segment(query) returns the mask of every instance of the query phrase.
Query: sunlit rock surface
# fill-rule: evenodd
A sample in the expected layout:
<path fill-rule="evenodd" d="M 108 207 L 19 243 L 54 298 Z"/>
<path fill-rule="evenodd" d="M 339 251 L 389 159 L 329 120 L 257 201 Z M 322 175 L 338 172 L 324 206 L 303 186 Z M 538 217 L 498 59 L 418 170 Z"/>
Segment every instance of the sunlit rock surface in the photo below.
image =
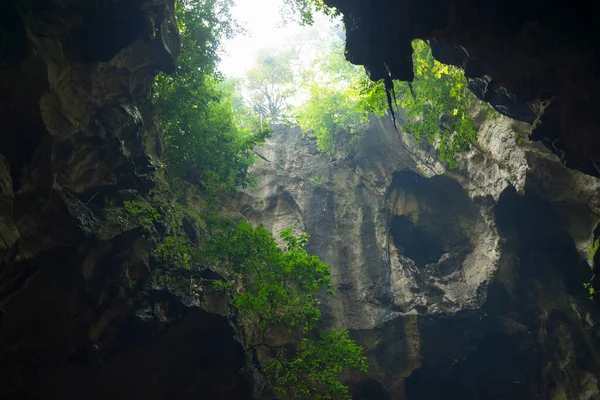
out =
<path fill-rule="evenodd" d="M 278 232 L 290 226 L 311 236 L 308 248 L 330 264 L 337 292 L 325 305 L 326 328 L 347 326 L 367 349 L 371 368 L 366 376 L 352 376 L 353 390 L 358 399 L 466 399 L 599 398 L 600 334 L 598 312 L 582 285 L 592 276 L 585 256 L 598 218 L 599 180 L 563 167 L 558 157 L 540 145 L 516 140 L 529 126 L 503 117 L 483 122 L 478 145 L 461 156 L 459 169 L 447 172 L 436 160 L 432 149 L 396 132 L 388 119 L 373 120 L 358 149 L 344 156 L 327 156 L 316 152 L 316 143 L 298 130 L 279 126 L 260 153 L 269 161 L 260 160 L 254 171 L 261 179 L 258 187 L 239 196 L 234 205 L 251 221 Z"/>

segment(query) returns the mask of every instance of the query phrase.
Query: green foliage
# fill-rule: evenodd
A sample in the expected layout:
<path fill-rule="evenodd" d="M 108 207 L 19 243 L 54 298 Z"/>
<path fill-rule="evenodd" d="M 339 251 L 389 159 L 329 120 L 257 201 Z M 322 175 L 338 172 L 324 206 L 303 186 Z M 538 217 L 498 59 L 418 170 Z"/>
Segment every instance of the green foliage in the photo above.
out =
<path fill-rule="evenodd" d="M 156 249 L 155 252 L 164 262 L 172 264 L 178 267 L 190 270 L 191 268 L 191 261 L 192 247 L 188 242 L 186 237 L 182 236 L 166 236 Z"/>
<path fill-rule="evenodd" d="M 125 201 L 124 206 L 128 213 L 141 222 L 146 222 L 151 224 L 161 216 L 154 207 L 150 205 L 145 204 L 135 201 Z"/>
<path fill-rule="evenodd" d="M 297 122 L 304 132 L 316 138 L 319 151 L 330 153 L 358 140 L 370 113 L 362 112 L 360 108 L 363 102 L 359 94 L 352 86 L 353 82 L 362 79 L 364 73 L 344 59 L 343 43 L 340 39 L 323 48 L 320 57 L 310 70 L 304 72 L 304 86 L 308 88 L 308 100 L 297 109 Z M 313 78 L 319 76 L 319 81 Z"/>
<path fill-rule="evenodd" d="M 600 239 L 595 239 L 592 243 L 588 248 L 588 258 L 592 263 L 594 260 L 595 256 L 597 252 L 600 247 Z"/>
<path fill-rule="evenodd" d="M 359 134 L 360 128 L 365 122 L 363 117 L 355 111 L 357 107 L 357 101 L 350 98 L 343 92 L 327 90 L 324 87 L 314 83 L 310 88 L 310 99 L 299 112 L 298 123 L 302 128 L 304 132 L 309 132 L 309 134 L 317 139 L 317 146 L 319 151 L 330 154 L 336 149 L 348 143 Z"/>
<path fill-rule="evenodd" d="M 213 286 L 217 291 L 227 293 L 233 289 L 233 282 L 231 281 L 213 281 Z"/>
<path fill-rule="evenodd" d="M 347 369 L 354 369 L 365 372 L 367 371 L 366 359 L 363 348 L 355 343 L 350 337 L 347 330 L 341 329 L 321 336 L 318 340 L 306 338 L 302 340 L 299 350 L 292 358 L 280 348 L 277 355 L 265 368 L 271 387 L 278 392 L 285 393 L 291 398 L 300 399 L 350 399 L 348 388 L 337 379 L 337 375 Z"/>
<path fill-rule="evenodd" d="M 597 252 L 600 247 L 600 238 L 594 240 L 587 250 L 589 262 L 593 264 Z M 584 288 L 587 289 L 589 296 L 590 300 L 594 298 L 592 297 L 598 294 L 598 293 L 594 287 L 592 282 L 588 282 L 583 284 Z"/>
<path fill-rule="evenodd" d="M 199 184 L 210 195 L 245 187 L 253 182 L 248 173 L 248 168 L 255 160 L 253 153 L 254 146 L 262 143 L 269 133 L 265 129 L 247 130 L 236 126 L 232 105 L 232 94 L 226 92 L 227 86 L 220 86 L 222 80 L 216 71 L 217 53 L 221 40 L 240 31 L 230 17 L 229 9 L 233 3 L 229 0 L 209 0 L 200 2 L 189 0 L 180 0 L 175 4 L 182 45 L 176 72 L 171 75 L 160 74 L 155 80 L 155 102 L 167 150 L 167 160 L 170 176 Z"/>
<path fill-rule="evenodd" d="M 594 296 L 598 294 L 593 286 L 593 284 L 592 282 L 588 282 L 583 284 L 584 288 L 587 289 L 587 290 L 589 294 L 589 299 L 592 300 Z"/>
<path fill-rule="evenodd" d="M 282 52 L 277 52 L 271 49 L 264 49 L 258 56 L 255 66 L 247 72 L 246 80 L 251 102 L 251 109 L 261 118 L 261 122 L 279 123 L 286 122 L 289 117 L 288 113 L 290 109 L 288 102 L 289 98 L 295 93 L 294 81 L 294 75 L 291 63 L 296 58 L 296 54 L 292 51 Z"/>
<path fill-rule="evenodd" d="M 229 96 L 231 103 L 234 120 L 239 129 L 246 133 L 257 131 L 264 129 L 265 124 L 261 124 L 259 116 L 251 110 L 251 106 L 247 105 L 245 99 L 241 94 L 245 89 L 245 84 L 243 80 L 239 78 L 228 78 L 219 83 L 219 89 L 221 90 Z"/>
<path fill-rule="evenodd" d="M 307 253 L 304 248 L 308 240 L 308 235 L 293 236 L 291 229 L 284 230 L 281 234 L 285 249 L 280 250 L 274 237 L 263 227 L 254 228 L 246 222 L 236 224 L 228 220 L 207 217 L 208 238 L 200 256 L 204 264 L 210 263 L 233 272 L 234 278 L 228 282 L 214 282 L 216 289 L 230 294 L 242 325 L 253 334 L 248 340 L 252 348 L 263 346 L 269 349 L 272 359 L 265 364 L 264 371 L 273 390 L 287 393 L 291 399 L 349 399 L 348 388 L 338 380 L 338 374 L 347 369 L 367 370 L 362 347 L 358 346 L 349 336 L 346 330 L 335 331 L 316 340 L 304 338 L 294 355 L 288 354 L 284 348 L 270 345 L 273 340 L 272 333 L 277 326 L 291 332 L 306 334 L 315 327 L 321 315 L 317 294 L 324 291 L 331 296 L 333 290 L 329 268 L 316 257 Z"/>
<path fill-rule="evenodd" d="M 178 86 L 172 96 L 172 102 L 164 103 L 161 115 L 164 136 L 168 149 L 168 157 L 169 171 L 175 176 L 201 185 L 206 191 L 215 193 L 246 187 L 251 183 L 247 168 L 256 160 L 252 150 L 255 145 L 261 144 L 268 135 L 268 131 L 260 130 L 253 133 L 240 131 L 234 123 L 231 103 L 224 94 L 217 91 L 216 80 L 205 77 L 201 85 L 189 90 L 182 86 Z M 212 97 L 204 100 L 200 98 L 208 95 Z M 174 108 L 166 108 L 170 104 Z"/>
<path fill-rule="evenodd" d="M 248 324 L 256 324 L 256 331 L 263 335 L 268 328 L 276 324 L 285 324 L 291 327 L 298 327 L 305 332 L 313 328 L 320 317 L 316 294 L 324 289 L 331 294 L 332 284 L 328 266 L 320 261 L 318 257 L 308 254 L 303 247 L 306 243 L 307 236 L 294 237 L 289 229 L 280 235 L 286 244 L 285 252 L 280 251 L 276 241 L 268 230 L 262 227 L 254 228 L 246 222 L 235 224 L 225 220 L 217 221 L 213 219 L 211 229 L 215 230 L 207 239 L 205 247 L 201 251 L 200 258 L 205 264 L 216 265 L 235 273 L 235 285 L 243 287 L 244 292 L 233 295 L 233 303 Z"/>
<path fill-rule="evenodd" d="M 594 263 L 594 260 L 597 252 L 600 247 L 600 239 L 595 239 L 592 243 L 587 250 L 588 255 L 588 259 L 590 263 Z M 588 282 L 583 284 L 584 288 L 587 289 L 589 296 L 589 300 L 593 299 L 594 296 L 598 294 L 598 293 L 594 287 L 592 282 Z"/>
<path fill-rule="evenodd" d="M 515 132 L 514 137 L 517 145 L 521 145 L 523 144 L 526 137 L 519 133 L 520 132 Z"/>
<path fill-rule="evenodd" d="M 322 185 L 325 181 L 325 177 L 323 176 L 315 176 L 311 178 L 310 181 L 313 185 L 318 186 Z"/>
<path fill-rule="evenodd" d="M 327 15 L 334 17 L 339 15 L 339 13 L 336 9 L 325 4 L 323 0 L 283 0 L 284 7 L 283 5 L 282 13 L 285 21 L 290 20 L 297 21 L 302 25 L 312 25 L 314 22 L 314 14 L 318 12 L 322 12 Z"/>
<path fill-rule="evenodd" d="M 374 82 L 363 73 L 359 78 L 354 80 L 352 89 L 357 92 L 360 100 L 358 107 L 358 111 L 365 115 L 374 115 L 381 117 L 385 115 L 389 108 L 384 86 L 382 81 Z M 395 87 L 399 87 L 399 83 L 395 83 Z"/>
<path fill-rule="evenodd" d="M 464 73 L 458 68 L 437 62 L 431 54 L 430 48 L 422 40 L 414 40 L 413 45 L 413 61 L 415 68 L 415 78 L 412 84 L 412 91 L 407 83 L 403 82 L 399 84 L 400 104 L 406 111 L 407 121 L 403 129 L 414 136 L 418 141 L 426 139 L 432 144 L 438 142 L 437 146 L 440 154 L 440 161 L 447 162 L 450 168 L 456 168 L 456 154 L 469 148 L 470 144 L 476 142 L 477 136 L 477 128 L 468 113 L 468 108 L 471 102 Z"/>
<path fill-rule="evenodd" d="M 486 121 L 491 121 L 495 120 L 500 117 L 502 115 L 498 112 L 491 106 L 487 103 L 482 103 L 483 105 L 483 109 L 485 110 L 486 114 Z"/>
<path fill-rule="evenodd" d="M 395 82 L 394 89 L 399 98 L 399 103 L 406 113 L 406 122 L 403 129 L 419 141 L 426 140 L 438 148 L 441 161 L 447 162 L 450 168 L 456 168 L 456 154 L 469 148 L 470 144 L 476 142 L 477 129 L 469 113 L 471 98 L 463 72 L 458 68 L 439 63 L 432 57 L 430 48 L 422 40 L 414 40 L 413 45 L 413 62 L 415 66 L 415 78 L 411 85 L 405 82 Z M 318 60 L 307 75 L 311 77 L 320 76 L 319 80 L 304 84 L 309 88 L 309 98 L 299 110 L 298 122 L 304 131 L 312 131 L 312 135 L 316 137 L 319 150 L 329 153 L 358 138 L 370 115 L 383 116 L 389 108 L 383 82 L 372 82 L 361 69 L 351 65 L 345 60 L 342 40 L 338 40 L 322 50 Z"/>

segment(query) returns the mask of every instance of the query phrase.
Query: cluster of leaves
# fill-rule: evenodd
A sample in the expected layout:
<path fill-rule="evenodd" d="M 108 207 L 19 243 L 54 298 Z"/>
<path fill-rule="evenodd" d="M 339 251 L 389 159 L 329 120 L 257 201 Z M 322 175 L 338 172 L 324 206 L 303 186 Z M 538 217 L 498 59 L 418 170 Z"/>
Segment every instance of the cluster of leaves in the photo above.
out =
<path fill-rule="evenodd" d="M 330 154 L 337 149 L 347 144 L 360 134 L 360 127 L 365 123 L 364 118 L 360 114 L 356 113 L 356 102 L 349 98 L 343 93 L 339 91 L 329 91 L 325 90 L 317 84 L 313 84 L 310 88 L 310 99 L 299 112 L 298 123 L 302 128 L 304 132 L 309 132 L 309 134 L 317 139 L 317 146 L 319 151 Z"/>
<path fill-rule="evenodd" d="M 283 0 L 282 17 L 283 15 L 284 20 L 291 20 L 299 22 L 302 25 L 312 25 L 314 22 L 314 17 L 315 13 L 320 12 L 333 17 L 338 16 L 339 14 L 338 10 L 325 4 L 323 0 Z"/>
<path fill-rule="evenodd" d="M 254 67 L 247 72 L 246 79 L 252 109 L 259 117 L 261 122 L 280 123 L 288 121 L 290 108 L 288 101 L 295 91 L 293 84 L 293 78 L 292 61 L 296 56 L 292 51 L 278 52 L 274 50 L 264 49 L 258 56 Z"/>
<path fill-rule="evenodd" d="M 321 336 L 318 340 L 306 338 L 302 340 L 296 357 L 286 362 L 279 361 L 288 358 L 281 348 L 277 357 L 265 366 L 270 385 L 281 393 L 293 393 L 294 398 L 309 399 L 350 399 L 348 388 L 337 379 L 337 375 L 347 368 L 366 372 L 367 368 L 363 354 L 363 348 L 358 345 L 350 338 L 347 330 L 341 329 Z"/>
<path fill-rule="evenodd" d="M 307 240 L 306 234 L 297 238 L 291 234 L 291 230 L 284 231 L 281 235 L 286 244 L 286 251 L 280 251 L 275 239 L 269 231 L 263 227 L 254 228 L 247 222 L 236 224 L 228 220 L 216 220 L 212 218 L 210 228 L 214 231 L 208 238 L 200 256 L 205 264 L 218 266 L 225 270 L 235 272 L 234 283 L 244 288 L 244 292 L 234 296 L 234 304 L 247 321 L 258 321 L 257 327 L 260 332 L 275 324 L 285 323 L 293 327 L 299 327 L 305 332 L 313 328 L 320 315 L 316 294 L 323 290 L 331 293 L 332 285 L 328 266 L 320 261 L 318 257 L 309 254 L 302 248 Z"/>
<path fill-rule="evenodd" d="M 268 131 L 257 126 L 252 129 L 243 129 L 236 124 L 232 104 L 233 93 L 226 91 L 228 87 L 221 84 L 222 79 L 217 72 L 218 48 L 222 40 L 235 34 L 239 29 L 230 17 L 231 0 L 209 0 L 200 2 L 193 0 L 178 0 L 175 5 L 182 46 L 176 71 L 172 75 L 160 74 L 155 81 L 155 102 L 167 150 L 167 162 L 171 176 L 198 184 L 210 195 L 245 187 L 252 183 L 247 169 L 255 160 L 253 152 L 254 146 L 263 142 L 268 135 Z"/>
<path fill-rule="evenodd" d="M 450 168 L 456 167 L 456 154 L 469 148 L 477 139 L 477 129 L 474 122 L 468 112 L 471 101 L 463 71 L 458 68 L 437 62 L 433 57 L 430 49 L 425 42 L 416 39 L 413 43 L 413 61 L 415 68 L 415 78 L 412 84 L 412 90 L 407 83 L 399 84 L 400 104 L 406 111 L 407 121 L 404 129 L 419 140 L 426 139 L 431 143 L 440 142 L 437 144 L 441 161 L 447 162 Z"/>
<path fill-rule="evenodd" d="M 322 186 L 325 181 L 325 176 L 315 176 L 310 179 L 310 181 L 311 183 L 316 186 Z"/>
<path fill-rule="evenodd" d="M 303 131 L 316 138 L 319 151 L 330 153 L 358 140 L 371 112 L 362 112 L 361 108 L 364 102 L 361 98 L 361 93 L 355 90 L 354 82 L 363 78 L 364 72 L 357 67 L 347 62 L 344 57 L 342 40 L 337 40 L 323 48 L 321 56 L 308 71 L 303 73 L 305 82 L 303 86 L 308 88 L 308 99 L 297 110 L 297 122 Z"/>
<path fill-rule="evenodd" d="M 597 252 L 600 247 L 600 239 L 595 239 L 592 243 L 588 248 L 588 258 L 590 262 L 593 262 Z"/>
<path fill-rule="evenodd" d="M 600 239 L 595 239 L 592 243 L 588 248 L 588 260 L 593 264 L 597 252 L 600 248 Z M 598 293 L 594 287 L 593 282 L 587 282 L 582 285 L 588 292 L 590 300 Z"/>
<path fill-rule="evenodd" d="M 477 138 L 477 129 L 469 113 L 471 98 L 463 72 L 458 68 L 439 63 L 433 57 L 427 43 L 416 39 L 413 43 L 413 61 L 415 68 L 415 78 L 412 84 L 397 81 L 394 85 L 394 94 L 398 94 L 398 102 L 405 112 L 406 120 L 403 129 L 419 141 L 426 140 L 438 148 L 441 161 L 447 162 L 450 168 L 457 167 L 456 154 L 467 149 Z M 322 51 L 310 74 L 312 81 L 304 86 L 309 87 L 309 98 L 298 110 L 298 124 L 317 138 L 319 150 L 329 153 L 352 141 L 358 140 L 370 115 L 382 116 L 391 108 L 382 82 L 372 82 L 361 69 L 351 65 L 345 60 L 342 40 L 338 40 Z M 320 81 L 314 80 L 313 76 L 321 76 Z M 392 99 L 392 108 L 397 100 Z"/>
<path fill-rule="evenodd" d="M 159 223 L 172 234 L 163 237 L 154 250 L 153 253 L 165 263 L 173 266 L 190 270 L 192 266 L 192 247 L 189 243 L 186 237 L 175 233 L 180 229 L 185 212 L 185 208 L 176 203 L 169 205 L 168 209 L 164 206 L 158 206 L 158 210 L 153 206 L 144 202 L 132 200 L 134 201 L 124 201 L 124 207 L 129 214 L 141 225 L 153 225 Z"/>
<path fill-rule="evenodd" d="M 151 205 L 141 203 L 137 201 L 125 201 L 124 204 L 126 211 L 140 222 L 152 223 L 160 217 L 160 213 Z"/>
<path fill-rule="evenodd" d="M 302 340 L 298 350 L 292 355 L 282 347 L 272 347 L 274 328 L 282 328 L 291 333 L 306 335 L 314 329 L 320 318 L 318 293 L 331 295 L 333 290 L 329 267 L 317 257 L 307 253 L 304 248 L 309 235 L 294 236 L 289 228 L 280 234 L 286 248 L 282 251 L 269 231 L 262 227 L 254 228 L 246 222 L 236 224 L 228 220 L 207 218 L 209 234 L 200 255 L 204 263 L 218 266 L 233 273 L 233 279 L 228 282 L 216 282 L 216 287 L 229 293 L 242 323 L 251 334 L 248 341 L 253 349 L 262 345 L 271 351 L 272 360 L 267 363 L 264 370 L 272 389 L 289 394 L 290 398 L 309 399 L 349 398 L 347 387 L 337 380 L 338 373 L 349 368 L 365 370 L 366 366 L 362 348 L 349 338 L 347 331 L 335 331 L 316 340 L 306 337 Z"/>
<path fill-rule="evenodd" d="M 163 262 L 177 266 L 185 269 L 190 270 L 192 266 L 191 262 L 192 260 L 192 247 L 185 236 L 166 236 L 156 248 L 155 253 L 161 258 Z"/>
<path fill-rule="evenodd" d="M 593 286 L 593 283 L 591 282 L 587 282 L 583 284 L 584 288 L 587 289 L 589 295 L 589 299 L 592 300 L 594 296 L 598 294 Z"/>

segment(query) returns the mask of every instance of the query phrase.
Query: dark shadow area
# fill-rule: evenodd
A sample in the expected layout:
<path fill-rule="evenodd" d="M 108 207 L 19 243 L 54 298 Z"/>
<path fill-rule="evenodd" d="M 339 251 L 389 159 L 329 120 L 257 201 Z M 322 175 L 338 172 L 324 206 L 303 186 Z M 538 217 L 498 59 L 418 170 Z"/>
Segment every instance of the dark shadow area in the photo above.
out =
<path fill-rule="evenodd" d="M 122 295 L 127 289 L 118 282 L 125 269 L 133 276 L 141 276 L 146 269 L 144 265 L 127 264 L 127 248 L 139 246 L 133 240 L 140 235 L 138 231 L 128 231 L 109 244 L 96 243 L 92 249 L 68 247 L 57 248 L 33 258 L 0 267 L 0 399 L 5 400 L 40 399 L 88 399 L 92 400 L 119 399 L 243 399 L 251 397 L 252 383 L 240 370 L 244 367 L 244 352 L 226 318 L 197 308 L 187 308 L 171 293 L 164 291 L 145 292 L 137 287 L 137 300 L 129 300 Z"/>
<path fill-rule="evenodd" d="M 365 380 L 353 384 L 350 389 L 351 389 L 352 396 L 353 400 L 389 400 L 390 398 L 386 391 L 379 381 L 372 380 Z"/>
<path fill-rule="evenodd" d="M 90 3 L 83 13 L 83 24 L 74 28 L 68 38 L 66 48 L 69 55 L 74 58 L 85 62 L 102 61 L 109 61 L 122 49 L 137 39 L 149 40 L 152 36 L 151 28 L 142 10 L 134 0 L 129 2 L 102 2 Z"/>
<path fill-rule="evenodd" d="M 481 309 L 458 314 L 452 317 L 424 318 L 420 320 L 422 367 L 414 371 L 406 381 L 406 399 L 413 400 L 445 399 L 460 400 L 549 399 L 568 391 L 575 375 L 586 373 L 598 377 L 599 367 L 593 356 L 596 338 L 581 326 L 580 311 L 590 305 L 582 286 L 582 280 L 589 268 L 579 254 L 560 216 L 547 201 L 532 195 L 519 196 L 513 188 L 509 188 L 501 195 L 495 210 L 496 223 L 503 242 L 503 253 L 511 258 L 499 273 L 513 283 L 512 287 L 500 281 L 490 284 L 486 302 Z M 574 311 L 574 304 L 578 304 L 579 311 Z M 592 380 L 590 390 L 596 390 Z"/>
<path fill-rule="evenodd" d="M 404 209 L 408 206 L 404 203 L 416 204 L 416 210 L 400 215 L 392 215 L 390 219 L 390 235 L 396 247 L 406 256 L 412 259 L 418 267 L 424 267 L 428 264 L 437 263 L 444 254 L 448 253 L 450 261 L 440 269 L 440 273 L 452 273 L 472 249 L 471 239 L 467 231 L 479 223 L 481 217 L 477 214 L 475 206 L 462 187 L 453 179 L 443 176 L 437 176 L 430 179 L 424 178 L 413 172 L 396 172 L 388 192 L 388 198 L 396 204 L 389 204 L 392 209 L 397 206 Z M 394 193 L 399 193 L 400 197 L 394 200 L 389 197 Z"/>
<path fill-rule="evenodd" d="M 527 376 L 537 376 L 540 371 L 535 369 L 535 364 L 540 364 L 535 355 L 530 353 L 523 354 L 522 341 L 527 342 L 527 337 L 518 337 L 496 336 L 490 335 L 478 344 L 477 350 L 466 360 L 435 367 L 423 367 L 414 372 L 406 381 L 406 389 L 407 399 L 416 400 L 444 399 L 449 400 L 474 400 L 478 399 L 493 400 L 504 400 L 508 399 L 523 400 L 536 398 L 527 385 L 527 380 L 522 384 L 520 380 Z"/>
<path fill-rule="evenodd" d="M 396 216 L 392 217 L 390 224 L 390 232 L 396 246 L 403 251 L 405 255 L 414 260 L 417 265 L 421 267 L 427 264 L 437 262 L 444 253 L 444 247 L 440 237 L 431 235 L 425 227 L 419 226 L 415 226 L 408 216 Z"/>
<path fill-rule="evenodd" d="M 242 399 L 249 398 L 251 382 L 246 381 L 239 371 L 244 365 L 244 353 L 240 346 L 233 341 L 233 333 L 225 318 L 198 310 L 189 310 L 188 314 L 179 322 L 160 335 L 140 335 L 139 328 L 131 330 L 139 340 L 138 344 L 127 349 L 126 353 L 113 362 L 108 362 L 91 375 L 83 390 L 83 399 L 131 399 L 135 398 L 156 399 L 176 398 L 181 399 Z"/>

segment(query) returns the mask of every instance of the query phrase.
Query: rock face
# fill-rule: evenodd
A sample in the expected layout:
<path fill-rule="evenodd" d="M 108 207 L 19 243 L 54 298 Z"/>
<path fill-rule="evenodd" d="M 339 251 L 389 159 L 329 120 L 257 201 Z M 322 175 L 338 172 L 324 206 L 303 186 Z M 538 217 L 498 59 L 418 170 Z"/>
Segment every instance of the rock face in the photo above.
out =
<path fill-rule="evenodd" d="M 299 130 L 279 126 L 260 153 L 270 162 L 260 161 L 255 168 L 261 182 L 255 190 L 240 195 L 233 203 L 250 220 L 277 232 L 288 227 L 310 234 L 309 249 L 330 264 L 337 292 L 326 304 L 324 329 L 348 326 L 357 340 L 366 347 L 371 368 L 368 375 L 352 377 L 354 397 L 368 399 L 528 399 L 600 399 L 600 315 L 581 284 L 592 276 L 585 254 L 599 217 L 600 180 L 563 167 L 559 159 L 541 145 L 527 142 L 517 146 L 515 134 L 527 126 L 503 117 L 482 123 L 479 145 L 464 155 L 457 170 L 447 172 L 435 159 L 429 146 L 415 144 L 410 137 L 396 133 L 389 120 L 373 120 L 359 148 L 351 155 L 330 157 L 318 154 L 313 140 L 302 136 Z"/>
<path fill-rule="evenodd" d="M 167 291 L 148 285 L 152 272 L 160 269 L 149 256 L 151 243 L 129 220 L 122 203 L 154 188 L 162 149 L 150 97 L 153 78 L 160 71 L 172 71 L 179 46 L 174 22 L 172 1 L 87 1 L 69 0 L 2 3 L 0 16 L 0 118 L 2 122 L 0 170 L 0 399 L 197 399 L 200 392 L 208 398 L 247 398 L 249 386 L 239 371 L 246 360 L 226 317 L 189 306 Z"/>
<path fill-rule="evenodd" d="M 600 49 L 597 39 L 600 33 L 600 8 L 598 4 L 579 0 L 567 2 L 542 2 L 538 0 L 401 0 L 395 1 L 325 0 L 329 4 L 336 7 L 343 13 L 347 36 L 347 57 L 351 62 L 365 66 L 374 80 L 388 77 L 409 81 L 413 77 L 411 39 L 418 38 L 429 40 L 435 55 L 441 62 L 463 66 L 466 74 L 472 81 L 472 88 L 479 97 L 488 101 L 500 112 L 525 121 L 536 122 L 535 139 L 543 142 L 570 166 L 600 177 L 600 137 L 595 110 L 599 108 L 600 72 L 597 65 Z M 547 109 L 540 121 L 536 119 L 542 107 Z"/>

